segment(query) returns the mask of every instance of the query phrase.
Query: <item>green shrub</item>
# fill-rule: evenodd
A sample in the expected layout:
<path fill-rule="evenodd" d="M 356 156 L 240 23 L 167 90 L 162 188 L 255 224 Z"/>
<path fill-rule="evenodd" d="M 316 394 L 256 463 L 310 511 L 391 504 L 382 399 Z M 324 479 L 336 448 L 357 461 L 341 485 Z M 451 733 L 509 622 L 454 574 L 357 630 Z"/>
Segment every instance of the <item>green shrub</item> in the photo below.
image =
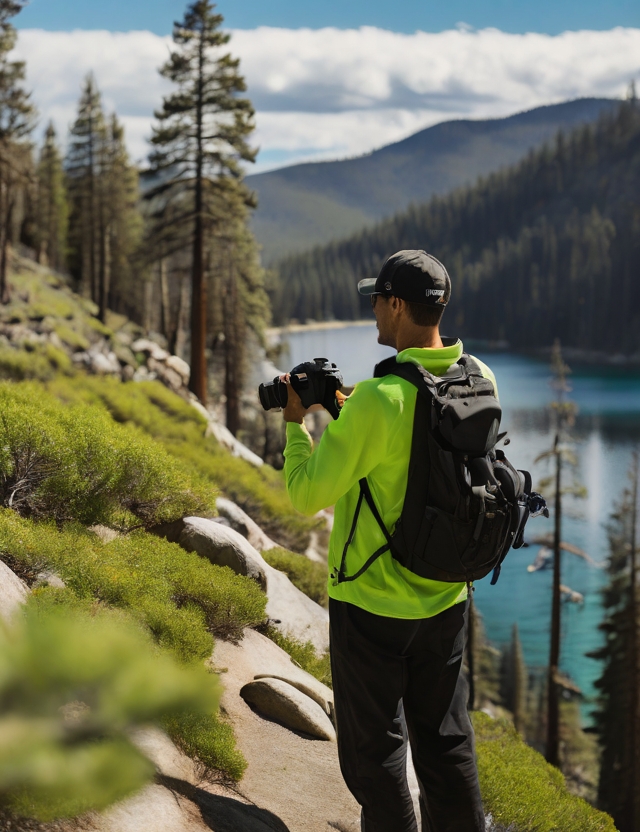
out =
<path fill-rule="evenodd" d="M 93 533 L 80 527 L 68 527 L 62 532 L 49 523 L 36 523 L 21 518 L 9 510 L 0 510 L 0 557 L 5 553 L 13 560 L 35 570 L 50 569 L 58 573 L 77 597 L 100 601 L 129 611 L 148 627 L 162 646 L 169 648 L 185 662 L 209 656 L 213 647 L 212 634 L 228 638 L 240 638 L 244 627 L 264 621 L 266 598 L 254 580 L 236 574 L 227 567 L 218 567 L 194 553 L 187 553 L 177 545 L 139 530 L 105 545 Z"/>
<path fill-rule="evenodd" d="M 216 441 L 215 437 L 205 435 L 206 421 L 196 409 L 158 382 L 124 383 L 112 378 L 80 377 L 66 379 L 58 378 L 48 386 L 51 392 L 65 402 L 102 402 L 116 421 L 134 424 L 161 443 L 170 454 L 188 468 L 211 482 L 222 492 L 241 506 L 269 535 L 290 548 L 303 550 L 307 547 L 310 532 L 319 527 L 322 521 L 306 517 L 293 509 L 285 489 L 283 474 L 267 465 L 257 468 L 244 460 L 233 456 Z"/>
<path fill-rule="evenodd" d="M 67 373 L 71 371 L 71 362 L 66 353 L 50 344 L 45 345 L 35 344 L 28 348 L 14 348 L 6 346 L 0 348 L 0 378 L 16 381 L 31 379 L 46 381 L 53 379 L 60 372 Z"/>
<path fill-rule="evenodd" d="M 481 792 L 486 812 L 491 814 L 493 821 L 518 832 L 614 832 L 614 821 L 606 814 L 595 809 L 582 799 L 568 793 L 562 773 L 547 763 L 542 756 L 524 743 L 511 723 L 505 720 L 494 720 L 485 714 L 476 711 L 473 716 L 476 739 Z"/>
<path fill-rule="evenodd" d="M 29 602 L 26 613 L 11 632 L 0 630 L 0 802 L 23 815 L 44 820 L 75 816 L 89 810 L 100 810 L 138 790 L 154 777 L 154 766 L 132 745 L 127 733 L 136 726 L 173 721 L 183 718 L 211 720 L 218 706 L 219 682 L 200 665 L 186 667 L 155 648 L 148 634 L 121 614 L 106 610 L 70 608 L 58 604 L 42 603 L 37 596 Z"/>
<path fill-rule="evenodd" d="M 205 767 L 219 771 L 230 781 L 239 781 L 245 772 L 247 764 L 241 752 L 237 749 L 232 726 L 217 715 L 193 713 L 185 713 L 165 720 L 164 726 L 174 741 L 185 754 L 200 761 Z"/>
<path fill-rule="evenodd" d="M 303 555 L 296 554 L 280 548 L 276 548 L 262 552 L 263 558 L 273 567 L 287 574 L 294 585 L 312 599 L 324 607 L 328 606 L 327 581 L 327 565 L 314 562 Z"/>
<path fill-rule="evenodd" d="M 4 382 L 0 387 L 0 502 L 27 516 L 52 518 L 59 522 L 76 520 L 86 525 L 100 523 L 124 527 L 138 524 L 149 525 L 178 518 L 188 514 L 210 513 L 214 508 L 214 492 L 210 485 L 191 475 L 162 448 L 134 427 L 115 424 L 103 408 L 81 404 L 66 407 L 37 383 L 10 384 Z"/>
<path fill-rule="evenodd" d="M 273 627 L 269 626 L 259 628 L 261 632 L 269 638 L 282 649 L 289 654 L 293 661 L 306 671 L 328 687 L 332 687 L 331 675 L 330 656 L 328 651 L 319 656 L 311 642 L 302 643 L 288 636 L 284 635 Z"/>

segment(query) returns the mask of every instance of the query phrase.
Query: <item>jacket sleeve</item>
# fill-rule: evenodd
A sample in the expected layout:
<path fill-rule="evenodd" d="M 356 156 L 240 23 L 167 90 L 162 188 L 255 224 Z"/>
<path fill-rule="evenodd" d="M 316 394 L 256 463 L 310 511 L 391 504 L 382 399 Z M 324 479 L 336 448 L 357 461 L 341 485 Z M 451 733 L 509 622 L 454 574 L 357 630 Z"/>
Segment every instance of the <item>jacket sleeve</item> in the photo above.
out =
<path fill-rule="evenodd" d="M 322 509 L 333 505 L 363 477 L 368 475 L 382 460 L 389 432 L 389 414 L 385 414 L 381 395 L 367 381 L 356 386 L 351 396 L 345 401 L 339 418 L 328 425 L 315 449 L 310 435 L 304 426 L 287 422 L 287 444 L 284 452 L 285 460 L 284 471 L 288 494 L 294 507 L 305 514 L 313 514 Z"/>

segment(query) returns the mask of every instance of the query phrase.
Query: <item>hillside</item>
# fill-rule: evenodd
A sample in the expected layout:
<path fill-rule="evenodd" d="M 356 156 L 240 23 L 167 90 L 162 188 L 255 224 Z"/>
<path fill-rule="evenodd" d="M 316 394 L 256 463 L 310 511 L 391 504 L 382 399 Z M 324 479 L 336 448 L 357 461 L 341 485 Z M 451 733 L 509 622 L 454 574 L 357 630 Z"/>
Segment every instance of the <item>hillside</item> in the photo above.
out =
<path fill-rule="evenodd" d="M 640 287 L 636 279 L 640 266 L 638 231 L 640 180 L 640 109 L 636 100 L 622 103 L 614 113 L 605 114 L 594 126 L 584 126 L 529 155 L 519 165 L 481 180 L 477 185 L 419 205 L 345 240 L 281 262 L 274 297 L 275 318 L 280 321 L 332 318 L 351 319 L 370 314 L 367 300 L 357 296 L 356 281 L 376 274 L 385 258 L 400 248 L 425 248 L 443 261 L 449 270 L 455 290 L 445 320 L 445 328 L 467 338 L 509 341 L 515 348 L 540 348 L 560 337 L 564 345 L 587 351 L 599 350 L 630 355 L 640 351 Z"/>
<path fill-rule="evenodd" d="M 528 151 L 550 139 L 561 129 L 565 131 L 596 119 L 602 111 L 611 109 L 615 102 L 607 99 L 586 98 L 534 109 L 501 119 L 448 121 L 421 131 L 401 141 L 356 159 L 303 164 L 247 177 L 247 184 L 258 192 L 259 204 L 252 222 L 266 265 L 291 252 L 298 252 L 349 234 L 404 209 L 412 202 L 423 202 L 434 194 L 443 194 L 463 185 L 474 183 L 477 178 L 519 161 Z"/>

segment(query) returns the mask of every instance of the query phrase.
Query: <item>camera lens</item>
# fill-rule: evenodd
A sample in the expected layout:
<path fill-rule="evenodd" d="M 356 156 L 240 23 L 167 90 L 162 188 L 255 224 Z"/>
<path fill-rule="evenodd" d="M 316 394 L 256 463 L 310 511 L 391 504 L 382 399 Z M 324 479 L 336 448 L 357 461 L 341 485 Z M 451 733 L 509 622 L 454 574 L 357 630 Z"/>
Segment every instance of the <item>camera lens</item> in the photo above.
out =
<path fill-rule="evenodd" d="M 259 385 L 258 391 L 261 404 L 264 410 L 283 408 L 286 406 L 288 397 L 286 384 L 276 377 L 273 381 Z"/>

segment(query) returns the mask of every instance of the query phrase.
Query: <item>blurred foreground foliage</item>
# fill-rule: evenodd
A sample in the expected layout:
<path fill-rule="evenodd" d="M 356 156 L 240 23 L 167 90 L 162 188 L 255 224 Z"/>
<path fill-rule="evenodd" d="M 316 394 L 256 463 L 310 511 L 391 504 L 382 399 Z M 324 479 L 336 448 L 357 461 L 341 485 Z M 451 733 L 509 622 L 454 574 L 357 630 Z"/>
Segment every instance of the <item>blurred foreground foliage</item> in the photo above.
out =
<path fill-rule="evenodd" d="M 173 722 L 186 718 L 210 719 L 218 707 L 219 681 L 200 663 L 185 665 L 155 646 L 149 633 L 129 616 L 90 602 L 60 603 L 57 593 L 47 592 L 30 599 L 26 611 L 12 627 L 0 631 L 0 804 L 19 814 L 45 821 L 61 817 L 73 817 L 90 810 L 99 810 L 143 787 L 154 776 L 154 766 L 132 743 L 128 733 L 137 726 Z"/>

